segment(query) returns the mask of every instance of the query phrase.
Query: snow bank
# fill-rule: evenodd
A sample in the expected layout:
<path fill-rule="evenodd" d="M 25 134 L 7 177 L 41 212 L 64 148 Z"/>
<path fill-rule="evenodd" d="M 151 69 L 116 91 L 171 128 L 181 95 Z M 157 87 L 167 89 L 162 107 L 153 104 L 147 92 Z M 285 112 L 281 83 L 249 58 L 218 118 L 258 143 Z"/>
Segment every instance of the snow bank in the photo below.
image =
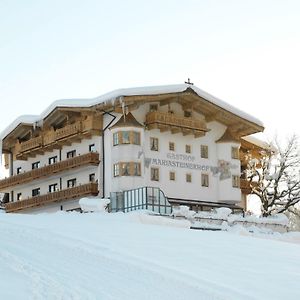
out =
<path fill-rule="evenodd" d="M 130 215 L 130 219 L 136 222 L 143 224 L 159 225 L 172 227 L 183 228 L 189 229 L 191 226 L 191 222 L 187 220 L 181 219 L 182 220 L 175 219 L 171 219 L 167 217 L 156 214 L 151 211 L 135 211 L 128 213 Z"/>
<path fill-rule="evenodd" d="M 105 212 L 108 204 L 110 203 L 110 201 L 109 199 L 91 198 L 83 198 L 79 200 L 80 209 L 81 208 L 83 212 Z"/>
<path fill-rule="evenodd" d="M 183 217 L 187 219 L 192 219 L 196 213 L 194 211 L 190 210 L 188 206 L 181 205 L 177 207 L 173 207 L 172 217 Z"/>
<path fill-rule="evenodd" d="M 280 300 L 284 299 L 293 300 L 300 300 L 300 244 L 290 243 L 285 241 L 300 241 L 300 233 L 263 235 L 250 238 L 250 233 L 234 234 L 222 231 L 217 232 L 189 230 L 167 226 L 151 226 L 143 223 L 145 218 L 133 220 L 134 214 L 129 213 L 101 214 L 86 214 L 61 212 L 54 214 L 25 215 L 21 214 L 0 214 L 0 271 L 2 276 L 0 282 L 0 299 L 41 299 L 46 300 L 61 299 L 154 300 L 162 300 L 166 299 L 179 300 L 185 299 L 192 300 Z M 147 215 L 146 219 L 160 220 L 160 217 Z"/>

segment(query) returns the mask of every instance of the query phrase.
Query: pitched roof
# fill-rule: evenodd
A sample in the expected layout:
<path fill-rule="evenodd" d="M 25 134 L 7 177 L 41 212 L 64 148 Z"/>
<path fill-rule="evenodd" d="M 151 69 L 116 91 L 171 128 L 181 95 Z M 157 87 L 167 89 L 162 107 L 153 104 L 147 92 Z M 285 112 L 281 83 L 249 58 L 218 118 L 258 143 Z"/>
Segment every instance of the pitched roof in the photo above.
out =
<path fill-rule="evenodd" d="M 132 113 L 129 112 L 129 113 L 125 115 L 125 114 L 121 116 L 119 120 L 111 127 L 109 128 L 111 129 L 119 127 L 143 127 L 143 125 L 138 122 L 132 114 Z"/>
<path fill-rule="evenodd" d="M 197 95 L 209 102 L 227 111 L 259 126 L 263 127 L 263 123 L 259 120 L 252 116 L 234 107 L 220 99 L 208 93 L 193 85 L 187 84 L 180 84 L 176 85 L 156 86 L 119 89 L 95 98 L 85 99 L 64 99 L 55 101 L 39 115 L 31 116 L 24 115 L 18 118 L 7 127 L 0 135 L 0 139 L 2 140 L 20 124 L 31 122 L 33 124 L 38 122 L 42 122 L 56 107 L 91 107 L 103 103 L 109 103 L 114 104 L 116 100 L 122 97 L 129 96 L 156 95 L 160 94 L 177 93 L 183 92 L 191 88 Z"/>

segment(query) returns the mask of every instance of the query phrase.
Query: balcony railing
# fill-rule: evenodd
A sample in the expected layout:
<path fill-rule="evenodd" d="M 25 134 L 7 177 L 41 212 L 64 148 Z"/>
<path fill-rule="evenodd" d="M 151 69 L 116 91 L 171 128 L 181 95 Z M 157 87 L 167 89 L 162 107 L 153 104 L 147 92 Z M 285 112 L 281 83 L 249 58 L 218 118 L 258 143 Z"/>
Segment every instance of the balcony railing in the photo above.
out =
<path fill-rule="evenodd" d="M 86 165 L 99 165 L 99 153 L 91 152 L 86 154 L 78 156 L 62 161 L 49 165 L 43 167 L 19 174 L 0 180 L 0 191 L 8 187 L 26 183 L 39 178 L 49 176 L 55 173 L 66 171 L 73 168 L 77 168 Z"/>
<path fill-rule="evenodd" d="M 70 137 L 70 136 L 78 134 L 80 131 L 81 133 L 82 123 L 80 122 L 75 122 L 77 123 L 67 125 L 64 127 L 56 130 L 55 133 L 55 139 L 58 140 Z"/>
<path fill-rule="evenodd" d="M 208 130 L 205 121 L 191 118 L 182 117 L 174 114 L 162 112 L 155 111 L 153 112 L 149 112 L 146 116 L 146 124 L 149 129 L 157 128 L 161 130 L 170 130 L 175 133 L 180 131 L 184 134 L 204 135 Z"/>
<path fill-rule="evenodd" d="M 42 138 L 40 135 L 39 137 L 33 138 L 32 138 L 29 140 L 21 143 L 20 148 L 21 152 L 25 152 L 35 148 L 38 148 L 42 146 Z"/>
<path fill-rule="evenodd" d="M 241 178 L 240 181 L 240 188 L 243 194 L 251 194 L 252 188 L 251 190 L 250 182 L 247 180 L 243 178 Z M 253 181 L 252 182 L 252 186 L 256 187 L 258 185 L 257 182 Z"/>
<path fill-rule="evenodd" d="M 25 209 L 36 207 L 47 204 L 59 201 L 68 200 L 79 198 L 86 195 L 91 195 L 95 196 L 99 194 L 98 187 L 98 183 L 89 183 L 86 184 L 51 193 L 30 198 L 14 202 L 10 202 L 5 204 L 5 208 L 6 212 L 13 212 Z"/>
<path fill-rule="evenodd" d="M 68 142 L 77 141 L 83 138 L 87 135 L 100 134 L 102 127 L 102 120 L 101 116 L 89 116 L 83 120 L 79 120 L 72 124 L 69 124 L 61 128 L 54 130 L 53 128 L 48 130 L 43 131 L 38 137 L 32 138 L 30 140 L 19 143 L 16 143 L 16 153 L 17 159 L 27 159 L 28 155 L 34 155 L 38 153 L 42 153 L 47 150 L 51 150 L 57 147 L 60 147 L 62 142 L 67 140 Z"/>

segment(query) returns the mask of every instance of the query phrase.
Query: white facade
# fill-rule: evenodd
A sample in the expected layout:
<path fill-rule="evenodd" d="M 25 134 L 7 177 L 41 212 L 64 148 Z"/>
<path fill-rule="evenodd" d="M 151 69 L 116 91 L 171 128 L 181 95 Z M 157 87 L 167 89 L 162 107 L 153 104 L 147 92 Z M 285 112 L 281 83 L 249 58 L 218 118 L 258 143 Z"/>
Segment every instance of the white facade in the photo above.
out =
<path fill-rule="evenodd" d="M 146 125 L 146 117 L 153 105 L 157 105 L 157 110 L 162 113 L 175 115 L 181 118 L 185 118 L 183 106 L 177 101 L 162 105 L 158 100 L 151 101 L 147 100 L 131 110 L 134 122 L 126 124 L 126 107 L 122 106 L 122 96 L 117 103 L 121 103 L 122 113 L 118 110 L 113 110 L 109 113 L 102 111 L 102 130 L 94 131 L 92 135 L 81 137 L 79 142 L 62 143 L 60 149 L 56 149 L 28 157 L 26 160 L 11 160 L 9 166 L 11 176 L 31 171 L 35 163 L 41 168 L 50 164 L 50 159 L 55 157 L 55 162 L 62 162 L 68 160 L 68 152 L 75 151 L 74 156 L 85 155 L 91 151 L 99 153 L 99 165 L 88 164 L 39 178 L 32 181 L 15 185 L 1 190 L 9 194 L 12 202 L 25 200 L 34 196 L 34 190 L 39 189 L 39 195 L 45 195 L 54 191 L 62 191 L 74 186 L 84 185 L 92 181 L 97 183 L 99 192 L 98 197 L 110 197 L 112 193 L 125 191 L 143 187 L 159 187 L 169 199 L 189 201 L 215 202 L 219 203 L 236 204 L 240 202 L 242 198 L 239 182 L 241 165 L 238 157 L 233 158 L 232 151 L 240 147 L 240 143 L 235 140 L 218 140 L 224 135 L 228 128 L 225 124 L 213 118 L 206 120 L 207 113 L 201 113 L 201 109 L 192 112 L 192 119 L 204 121 L 208 130 L 202 137 L 195 137 L 192 131 L 187 134 L 183 131 L 175 133 L 171 130 L 149 129 Z M 28 210 L 32 212 L 63 210 L 79 208 L 78 199 L 58 201 Z M 130 132 L 138 135 L 138 142 L 114 143 L 114 134 L 124 134 L 121 132 Z M 240 112 L 222 102 L 217 102 L 218 110 L 222 105 L 227 112 L 239 114 L 241 118 L 249 118 L 244 122 L 255 122 L 256 119 Z M 119 169 L 124 167 L 135 168 L 135 173 L 123 173 Z M 45 118 L 50 114 L 51 110 L 47 109 L 43 116 Z M 153 150 L 153 138 L 158 147 Z M 6 136 L 13 128 L 12 127 L 5 131 Z M 210 98 L 212 105 L 218 100 Z M 97 105 L 97 99 L 92 100 L 93 105 Z M 207 152 L 207 156 L 202 153 L 202 148 Z M 197 88 L 193 88 L 195 92 L 200 93 Z M 34 122 L 39 122 L 38 118 L 34 118 Z M 111 103 L 115 105 L 116 99 Z M 207 94 L 201 94 L 202 98 Z M 74 107 L 78 107 L 79 101 Z M 120 121 L 124 118 L 124 124 Z M 166 91 L 171 92 L 169 87 Z M 146 95 L 145 91 L 142 95 Z"/>

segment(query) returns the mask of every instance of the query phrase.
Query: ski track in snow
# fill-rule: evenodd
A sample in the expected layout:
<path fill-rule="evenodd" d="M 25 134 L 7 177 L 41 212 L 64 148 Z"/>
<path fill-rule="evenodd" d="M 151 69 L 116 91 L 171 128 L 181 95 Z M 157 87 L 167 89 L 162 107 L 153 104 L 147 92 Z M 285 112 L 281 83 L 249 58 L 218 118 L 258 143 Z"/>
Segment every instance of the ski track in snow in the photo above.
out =
<path fill-rule="evenodd" d="M 213 300 L 230 299 L 233 294 L 242 299 L 253 299 L 237 290 L 208 281 L 203 278 L 199 279 L 192 275 L 169 267 L 164 267 L 139 257 L 126 254 L 104 247 L 76 239 L 63 236 L 44 229 L 38 229 L 28 226 L 20 228 L 18 225 L 1 222 L 1 243 L 0 260 L 13 270 L 31 279 L 31 294 L 30 299 L 162 299 L 208 299 Z M 75 264 L 77 273 L 73 273 L 74 267 L 68 269 L 69 264 Z M 144 287 L 138 290 L 134 288 L 137 283 Z M 12 235 L 19 244 L 12 243 Z M 23 253 L 22 257 L 13 253 Z M 49 259 L 48 264 L 43 261 Z M 135 282 L 132 286 L 128 282 Z M 95 273 L 98 278 L 93 278 Z"/>

